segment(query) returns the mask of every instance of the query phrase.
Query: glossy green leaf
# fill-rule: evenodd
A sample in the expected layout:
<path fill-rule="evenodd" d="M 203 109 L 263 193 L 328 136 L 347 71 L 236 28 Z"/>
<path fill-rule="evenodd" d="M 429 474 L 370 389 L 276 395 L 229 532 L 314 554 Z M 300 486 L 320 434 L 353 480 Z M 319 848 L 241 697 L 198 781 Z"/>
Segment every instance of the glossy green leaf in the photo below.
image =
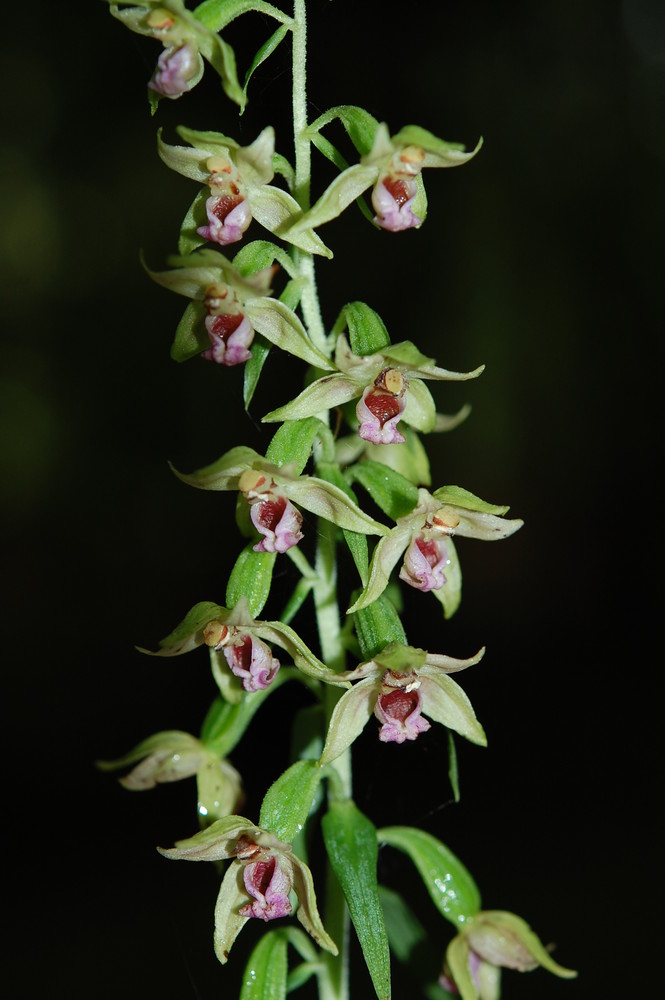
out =
<path fill-rule="evenodd" d="M 341 803 L 333 803 L 322 819 L 322 828 L 326 849 L 334 872 L 342 888 L 349 911 L 378 1000 L 391 1000 L 391 978 L 389 944 L 378 890 L 377 875 L 378 850 L 376 829 L 369 819 L 363 815 L 351 800 Z"/>
<path fill-rule="evenodd" d="M 261 806 L 259 824 L 263 828 L 271 831 L 282 841 L 290 844 L 305 826 L 322 774 L 317 762 L 310 760 L 301 760 L 290 766 L 270 787 L 265 795 Z"/>
<path fill-rule="evenodd" d="M 354 613 L 354 624 L 360 647 L 363 660 L 368 662 L 390 642 L 406 643 L 406 635 L 399 615 L 392 601 L 384 593 L 378 599 Z"/>
<path fill-rule="evenodd" d="M 377 505 L 394 521 L 410 513 L 418 502 L 418 489 L 409 479 L 382 463 L 371 460 L 364 460 L 347 469 L 347 476 L 354 482 L 359 482 L 367 491 Z"/>
<path fill-rule="evenodd" d="M 287 940 L 281 931 L 269 931 L 261 937 L 251 953 L 245 968 L 239 1000 L 285 1000 L 287 992 Z"/>
<path fill-rule="evenodd" d="M 405 853 L 415 865 L 429 894 L 440 913 L 457 927 L 480 912 L 481 902 L 480 893 L 471 875 L 459 859 L 438 839 L 426 831 L 406 826 L 385 827 L 378 831 L 379 842 L 393 847 Z"/>
<path fill-rule="evenodd" d="M 242 597 L 246 597 L 250 613 L 254 617 L 258 616 L 263 608 L 269 596 L 276 553 L 254 551 L 251 542 L 241 552 L 231 572 L 227 585 L 226 600 L 229 607 L 234 607 Z"/>

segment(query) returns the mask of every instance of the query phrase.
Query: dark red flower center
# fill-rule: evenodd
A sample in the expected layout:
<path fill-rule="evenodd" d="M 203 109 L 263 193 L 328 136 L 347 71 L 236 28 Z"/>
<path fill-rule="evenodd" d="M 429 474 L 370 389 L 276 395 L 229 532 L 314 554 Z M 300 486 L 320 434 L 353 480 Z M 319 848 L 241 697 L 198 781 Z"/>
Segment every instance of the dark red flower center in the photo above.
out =
<path fill-rule="evenodd" d="M 240 668 L 244 670 L 249 670 L 251 664 L 252 644 L 252 640 L 250 636 L 246 634 L 243 638 L 241 643 L 233 646 L 236 660 Z"/>
<path fill-rule="evenodd" d="M 400 208 L 407 202 L 412 195 L 409 186 L 406 181 L 401 179 L 388 177 L 382 182 L 385 188 Z"/>
<path fill-rule="evenodd" d="M 243 313 L 224 313 L 209 317 L 210 322 L 206 325 L 210 334 L 226 343 L 229 338 L 243 321 Z"/>
<path fill-rule="evenodd" d="M 252 869 L 252 885 L 264 896 L 270 885 L 274 872 L 276 861 L 274 857 L 270 857 L 268 860 L 254 862 Z"/>
<path fill-rule="evenodd" d="M 382 428 L 388 420 L 401 413 L 401 406 L 399 397 L 384 390 L 373 388 L 367 395 L 364 400 L 365 404 L 370 411 L 377 419 Z"/>
<path fill-rule="evenodd" d="M 418 708 L 418 695 L 417 691 L 408 692 L 402 689 L 398 689 L 384 695 L 381 695 L 379 700 L 383 711 L 388 718 L 403 722 Z"/>
<path fill-rule="evenodd" d="M 286 505 L 286 498 L 280 497 L 273 500 L 260 501 L 258 515 L 257 519 L 260 525 L 271 531 L 275 531 L 283 515 Z"/>
<path fill-rule="evenodd" d="M 228 214 L 243 201 L 243 197 L 239 193 L 236 185 L 230 185 L 234 193 L 218 196 L 212 209 L 212 214 L 223 224 Z"/>
<path fill-rule="evenodd" d="M 416 538 L 416 545 L 429 564 L 432 568 L 439 562 L 440 556 L 439 550 L 436 542 L 432 540 L 427 540 L 420 538 Z"/>

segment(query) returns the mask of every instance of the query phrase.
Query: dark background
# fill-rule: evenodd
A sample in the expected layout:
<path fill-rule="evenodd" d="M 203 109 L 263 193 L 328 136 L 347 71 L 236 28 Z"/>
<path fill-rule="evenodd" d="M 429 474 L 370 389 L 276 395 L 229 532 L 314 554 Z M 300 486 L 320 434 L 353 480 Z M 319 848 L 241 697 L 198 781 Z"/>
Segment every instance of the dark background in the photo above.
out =
<path fill-rule="evenodd" d="M 413 745 L 383 747 L 368 730 L 355 749 L 357 804 L 377 823 L 417 823 L 440 837 L 469 865 L 487 907 L 517 911 L 580 977 L 569 983 L 542 972 L 505 975 L 505 997 L 597 998 L 658 995 L 660 862 L 660 659 L 654 651 L 662 613 L 660 580 L 661 350 L 665 135 L 665 11 L 657 0 L 404 5 L 317 0 L 310 5 L 311 118 L 334 104 L 358 103 L 395 130 L 411 121 L 470 148 L 483 136 L 481 154 L 460 170 L 426 172 L 430 214 L 423 229 L 395 236 L 373 230 L 353 208 L 321 233 L 336 255 L 316 269 L 328 325 L 345 302 L 362 298 L 382 315 L 394 340 L 411 339 L 451 370 L 488 366 L 478 381 L 434 387 L 439 409 L 451 413 L 468 400 L 473 414 L 461 428 L 430 443 L 435 484 L 457 483 L 525 519 L 525 528 L 498 546 L 459 541 L 466 593 L 457 617 L 444 623 L 433 598 L 406 594 L 406 628 L 412 644 L 462 657 L 487 644 L 486 660 L 461 678 L 490 739 L 487 751 L 459 743 L 462 800 L 451 806 L 444 733 L 433 729 Z M 218 881 L 210 866 L 169 864 L 154 849 L 195 832 L 193 781 L 132 795 L 94 767 L 95 759 L 118 757 L 148 734 L 171 727 L 196 731 L 215 690 L 204 659 L 149 660 L 133 647 L 155 645 L 198 599 L 223 599 L 226 576 L 238 550 L 231 496 L 193 491 L 171 476 L 166 461 L 193 470 L 239 442 L 265 447 L 259 416 L 294 393 L 283 388 L 292 368 L 272 356 L 249 419 L 241 413 L 241 373 L 194 361 L 177 366 L 167 354 L 183 303 L 150 282 L 138 262 L 141 247 L 155 268 L 163 267 L 194 188 L 163 166 L 154 149 L 157 125 L 217 129 L 249 144 L 265 124 L 276 124 L 278 148 L 288 153 L 288 46 L 259 70 L 240 121 L 210 71 L 195 93 L 150 115 L 144 90 L 160 48 L 114 22 L 102 1 L 69 6 L 40 3 L 9 13 L 2 44 L 4 73 L 1 238 L 3 363 L 0 385 L 4 610 L 4 849 L 10 890 L 4 901 L 12 931 L 4 974 L 9 998 L 231 998 L 249 941 L 238 940 L 236 962 L 223 971 L 212 953 L 212 916 Z M 276 694 L 232 758 L 247 780 L 249 815 L 257 815 L 262 789 L 284 766 L 279 736 L 287 731 L 295 697 L 287 685 Z M 242 74 L 268 27 L 253 14 L 230 34 Z M 450 931 L 415 885 L 413 897 L 442 954 Z M 405 861 L 385 850 L 380 877 L 394 887 L 414 879 Z M 358 996 L 372 994 L 361 969 Z M 412 994 L 400 981 L 395 996 Z"/>

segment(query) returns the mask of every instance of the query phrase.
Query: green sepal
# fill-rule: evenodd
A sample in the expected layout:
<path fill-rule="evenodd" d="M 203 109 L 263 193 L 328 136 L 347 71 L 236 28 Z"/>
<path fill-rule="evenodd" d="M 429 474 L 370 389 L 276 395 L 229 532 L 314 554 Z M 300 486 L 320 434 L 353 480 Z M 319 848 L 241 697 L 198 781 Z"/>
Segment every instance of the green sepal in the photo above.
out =
<path fill-rule="evenodd" d="M 292 474 L 299 475 L 303 472 L 310 458 L 314 441 L 325 431 L 325 425 L 317 417 L 312 417 L 302 420 L 293 420 L 285 421 L 274 434 L 266 451 L 265 459 L 279 468 L 288 464 L 290 473 L 294 469 Z"/>
<path fill-rule="evenodd" d="M 344 528 L 343 533 L 348 547 L 360 576 L 363 585 L 366 584 L 369 564 L 368 547 L 366 535 Z M 357 497 L 336 464 L 330 463 L 318 463 L 317 470 L 321 477 L 339 488 L 357 505 Z"/>
<path fill-rule="evenodd" d="M 309 125 L 305 132 L 306 136 L 314 141 L 314 137 L 326 124 L 339 119 L 355 148 L 361 156 L 368 154 L 372 149 L 379 122 L 368 112 L 358 106 L 350 105 L 342 105 L 331 108 Z"/>
<path fill-rule="evenodd" d="M 370 562 L 368 581 L 362 593 L 357 599 L 347 610 L 348 615 L 368 606 L 380 597 L 388 584 L 392 572 L 404 551 L 408 546 L 411 536 L 411 529 L 408 523 L 395 527 L 381 538 L 375 545 Z"/>
<path fill-rule="evenodd" d="M 392 601 L 384 593 L 375 601 L 354 613 L 354 624 L 360 647 L 362 657 L 364 661 L 372 660 L 384 647 L 387 643 L 394 642 L 406 644 L 406 635 L 399 615 Z"/>
<path fill-rule="evenodd" d="M 287 975 L 288 971 L 287 954 L 287 941 L 281 930 L 273 931 L 264 934 L 252 950 L 245 968 L 239 1000 L 285 1000 L 287 993 Z"/>
<path fill-rule="evenodd" d="M 414 670 L 418 670 L 425 662 L 427 658 L 427 652 L 422 649 L 410 646 L 404 642 L 394 641 L 387 642 L 374 656 L 373 660 L 383 668 L 399 674 L 409 673 Z"/>
<path fill-rule="evenodd" d="M 351 166 L 336 177 L 313 206 L 291 225 L 288 234 L 281 232 L 285 238 L 304 229 L 317 227 L 338 217 L 345 209 L 362 195 L 376 180 L 377 168 L 358 163 Z"/>
<path fill-rule="evenodd" d="M 207 313 L 205 305 L 198 301 L 193 301 L 187 305 L 182 317 L 177 326 L 173 342 L 170 349 L 170 357 L 177 362 L 182 362 L 200 354 L 210 347 L 210 340 L 204 325 L 204 320 Z"/>
<path fill-rule="evenodd" d="M 245 303 L 244 312 L 252 327 L 274 345 L 300 358 L 312 366 L 330 371 L 334 367 L 329 359 L 314 346 L 298 316 L 281 301 L 270 297 L 258 297 Z"/>
<path fill-rule="evenodd" d="M 343 373 L 330 373 L 311 383 L 296 397 L 289 402 L 269 412 L 262 417 L 262 422 L 272 422 L 305 418 L 329 409 L 340 406 L 361 394 L 363 388 L 356 379 Z"/>
<path fill-rule="evenodd" d="M 360 483 L 383 512 L 395 521 L 411 512 L 418 502 L 418 489 L 411 481 L 388 466 L 374 460 L 364 460 L 347 469 L 346 474 L 351 481 Z"/>
<path fill-rule="evenodd" d="M 435 430 L 437 421 L 436 406 L 430 390 L 424 382 L 417 378 L 411 378 L 409 382 L 409 387 L 406 397 L 405 409 L 402 415 L 402 419 L 417 431 L 423 433 L 430 433 Z"/>
<path fill-rule="evenodd" d="M 342 528 L 361 533 L 385 536 L 389 534 L 390 529 L 365 513 L 349 496 L 346 490 L 340 488 L 320 478 L 312 476 L 303 476 L 297 479 L 281 481 L 281 486 L 286 496 L 299 506 L 318 516 L 323 518 Z"/>
<path fill-rule="evenodd" d="M 392 142 L 397 145 L 404 146 L 412 145 L 419 147 L 425 151 L 424 167 L 450 167 L 460 165 L 471 159 L 481 148 L 483 141 L 481 137 L 472 152 L 467 152 L 464 144 L 448 142 L 437 137 L 427 130 L 419 126 L 413 125 L 406 125 L 392 136 Z"/>
<path fill-rule="evenodd" d="M 319 762 L 322 767 L 332 762 L 347 750 L 364 729 L 373 711 L 378 695 L 378 691 L 375 679 L 371 677 L 356 682 L 336 703 L 331 716 L 324 746 Z"/>
<path fill-rule="evenodd" d="M 231 449 L 214 462 L 192 473 L 181 473 L 169 462 L 170 468 L 181 481 L 198 488 L 219 491 L 234 490 L 238 489 L 238 481 L 241 475 L 247 468 L 251 468 L 255 462 L 262 462 L 264 457 L 250 447 L 239 445 Z"/>
<path fill-rule="evenodd" d="M 432 496 L 443 504 L 450 504 L 468 510 L 500 516 L 504 515 L 510 510 L 509 506 L 491 504 L 481 499 L 463 488 L 455 486 L 445 486 L 433 491 Z"/>
<path fill-rule="evenodd" d="M 489 950 L 496 950 L 497 963 L 509 967 L 524 968 L 522 962 L 532 960 L 533 966 L 537 964 L 552 973 L 562 978 L 576 978 L 577 971 L 562 966 L 554 960 L 539 938 L 524 919 L 508 911 L 483 910 L 471 924 L 467 932 L 469 943 L 474 949 L 474 940 L 478 945 L 478 952 L 484 954 Z M 519 958 L 513 966 L 518 954 Z"/>
<path fill-rule="evenodd" d="M 252 191 L 250 202 L 253 218 L 271 232 L 309 253 L 332 259 L 333 253 L 310 227 L 290 234 L 290 227 L 304 216 L 300 205 L 290 193 L 272 185 L 266 185 Z"/>
<path fill-rule="evenodd" d="M 259 824 L 262 828 L 272 831 L 282 842 L 291 843 L 304 827 L 307 821 L 322 775 L 321 769 L 315 760 L 301 760 L 290 766 L 268 789 L 263 799 L 260 811 Z"/>
<path fill-rule="evenodd" d="M 377 312 L 361 301 L 352 301 L 343 307 L 333 327 L 332 334 L 342 333 L 344 329 L 348 329 L 349 343 L 354 354 L 361 356 L 371 355 L 379 352 L 386 354 L 386 348 L 390 348 L 390 339 L 386 326 Z"/>
<path fill-rule="evenodd" d="M 377 835 L 381 843 L 391 846 L 405 853 L 415 865 L 432 900 L 441 914 L 455 926 L 463 925 L 480 912 L 481 900 L 479 891 L 471 875 L 459 859 L 438 839 L 426 831 L 407 826 L 394 826 L 380 829 Z"/>
<path fill-rule="evenodd" d="M 206 624 L 220 615 L 227 613 L 227 609 L 213 602 L 204 601 L 196 604 L 176 627 L 173 631 L 159 642 L 159 651 L 155 653 L 144 649 L 139 650 L 154 655 L 170 656 L 185 653 L 203 644 L 203 630 Z"/>
<path fill-rule="evenodd" d="M 445 582 L 441 588 L 431 591 L 434 597 L 441 603 L 445 619 L 450 619 L 460 606 L 462 594 L 462 571 L 457 551 L 452 538 L 448 537 L 445 541 L 446 554 L 445 577 Z"/>
<path fill-rule="evenodd" d="M 226 594 L 226 600 L 229 607 L 234 607 L 242 597 L 246 598 L 250 614 L 255 618 L 259 615 L 269 597 L 276 554 L 272 552 L 254 552 L 251 541 L 242 551 L 236 561 L 229 577 Z"/>
<path fill-rule="evenodd" d="M 391 1000 L 391 977 L 389 944 L 378 890 L 377 875 L 378 847 L 376 829 L 369 819 L 360 812 L 352 801 L 332 803 L 322 820 L 322 829 L 327 853 L 346 900 L 349 911 L 378 1000 Z"/>

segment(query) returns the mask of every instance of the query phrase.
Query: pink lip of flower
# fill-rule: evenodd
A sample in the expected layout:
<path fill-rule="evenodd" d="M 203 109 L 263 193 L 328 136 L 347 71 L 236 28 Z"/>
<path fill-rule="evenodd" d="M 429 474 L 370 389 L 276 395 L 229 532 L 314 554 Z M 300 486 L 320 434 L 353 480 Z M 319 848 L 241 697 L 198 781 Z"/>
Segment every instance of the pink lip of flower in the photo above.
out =
<path fill-rule="evenodd" d="M 248 349 L 254 340 L 254 330 L 245 316 L 241 313 L 220 313 L 208 315 L 205 319 L 205 324 L 212 346 L 201 354 L 204 359 L 228 366 L 237 365 L 246 361 L 251 357 L 251 353 Z"/>
<path fill-rule="evenodd" d="M 365 389 L 356 408 L 356 414 L 360 424 L 358 433 L 361 438 L 375 444 L 382 444 L 403 443 L 406 439 L 397 429 L 396 425 L 400 420 L 406 406 L 405 399 L 380 387 L 373 384 Z"/>
<path fill-rule="evenodd" d="M 273 681 L 280 667 L 279 661 L 272 656 L 272 652 L 266 643 L 254 638 L 246 633 L 240 633 L 240 637 L 223 646 L 224 655 L 233 674 L 241 679 L 243 687 L 246 691 L 251 692 L 266 689 Z M 228 640 L 228 632 L 223 639 Z"/>
<path fill-rule="evenodd" d="M 381 691 L 376 703 L 374 714 L 382 724 L 378 738 L 383 742 L 395 742 L 400 744 L 407 740 L 414 741 L 420 733 L 428 731 L 431 727 L 429 721 L 421 716 L 422 700 L 419 689 L 420 684 L 415 673 L 407 675 L 398 675 L 389 670 L 384 676 Z"/>
<path fill-rule="evenodd" d="M 281 868 L 274 854 L 245 865 L 243 872 L 243 879 L 246 890 L 254 900 L 239 910 L 240 915 L 262 919 L 266 921 L 289 915 L 292 909 L 288 896 L 293 884 L 288 873 Z"/>
<path fill-rule="evenodd" d="M 255 552 L 273 552 L 284 553 L 290 548 L 298 544 L 304 536 L 300 529 L 302 524 L 302 514 L 286 497 L 277 495 L 266 499 L 253 502 L 250 507 L 250 515 L 253 523 L 259 532 L 265 537 L 253 547 Z"/>
<path fill-rule="evenodd" d="M 422 221 L 411 209 L 417 193 L 417 188 L 414 181 L 391 175 L 387 175 L 378 181 L 373 190 L 372 197 L 372 204 L 376 213 L 373 221 L 381 228 L 393 232 L 401 231 L 421 225 Z"/>
<path fill-rule="evenodd" d="M 195 74 L 197 66 L 196 54 L 190 44 L 185 44 L 177 48 L 169 47 L 164 49 L 159 57 L 155 74 L 149 82 L 148 87 L 163 96 L 173 99 L 177 98 L 190 89 L 190 80 Z"/>
<path fill-rule="evenodd" d="M 221 195 L 213 195 L 206 200 L 206 212 L 209 225 L 197 228 L 197 234 L 206 240 L 225 246 L 240 241 L 252 220 L 252 214 L 248 200 L 243 196 L 235 183 L 229 182 L 229 191 Z"/>
<path fill-rule="evenodd" d="M 400 570 L 399 578 L 411 586 L 424 592 L 441 589 L 447 580 L 443 571 L 447 561 L 447 553 L 445 543 L 432 539 L 428 540 L 421 535 L 412 539 L 406 551 L 403 564 Z"/>

